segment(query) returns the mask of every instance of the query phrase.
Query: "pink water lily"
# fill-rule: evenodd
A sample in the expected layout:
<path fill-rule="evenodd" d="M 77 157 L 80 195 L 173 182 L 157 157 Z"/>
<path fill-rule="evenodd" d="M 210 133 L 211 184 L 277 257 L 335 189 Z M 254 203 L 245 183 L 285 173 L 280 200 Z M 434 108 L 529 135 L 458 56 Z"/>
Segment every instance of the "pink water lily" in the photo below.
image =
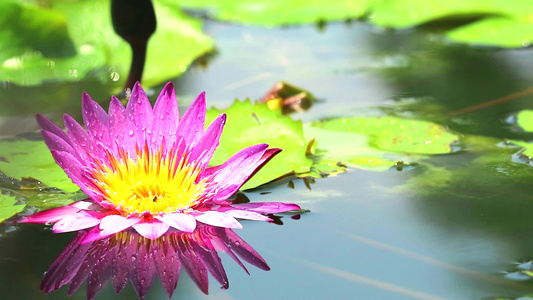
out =
<path fill-rule="evenodd" d="M 21 222 L 44 223 L 54 223 L 53 232 L 65 232 L 90 229 L 80 242 L 85 243 L 105 238 L 132 227 L 141 236 L 154 240 L 169 231 L 193 232 L 199 223 L 226 228 L 242 228 L 239 219 L 270 221 L 269 214 L 301 209 L 298 205 L 283 203 L 256 203 L 234 204 L 229 200 L 254 173 L 281 150 L 261 144 L 243 149 L 218 166 L 208 165 L 218 145 L 226 119 L 225 114 L 221 114 L 205 129 L 205 93 L 200 94 L 180 119 L 174 90 L 171 82 L 165 86 L 157 99 L 153 108 L 138 82 L 134 87 L 126 108 L 116 97 L 112 97 L 108 113 L 85 92 L 82 97 L 82 113 L 85 129 L 68 115 L 63 116 L 66 132 L 41 115 L 37 115 L 37 120 L 42 130 L 42 135 L 54 158 L 70 178 L 90 198 L 67 206 L 40 212 L 22 219 Z"/>

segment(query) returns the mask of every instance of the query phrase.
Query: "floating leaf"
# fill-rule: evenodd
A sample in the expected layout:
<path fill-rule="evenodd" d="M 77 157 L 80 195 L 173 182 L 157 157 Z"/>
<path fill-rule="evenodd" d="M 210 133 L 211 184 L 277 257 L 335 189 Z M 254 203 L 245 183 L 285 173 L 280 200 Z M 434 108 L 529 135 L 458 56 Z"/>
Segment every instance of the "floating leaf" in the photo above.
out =
<path fill-rule="evenodd" d="M 314 139 L 317 144 L 316 149 L 313 156 L 315 160 L 311 172 L 301 175 L 317 177 L 331 176 L 345 171 L 347 166 L 375 170 L 385 170 L 391 167 L 399 160 L 401 160 L 401 156 L 388 155 L 387 152 L 376 149 L 370 146 L 370 138 L 367 134 L 352 132 L 344 132 L 332 131 L 319 128 L 306 124 L 304 128 L 306 138 L 310 140 Z"/>
<path fill-rule="evenodd" d="M 76 201 L 83 200 L 89 197 L 81 191 L 76 192 L 72 193 L 66 193 L 62 191 L 53 189 L 29 189 L 24 187 L 21 189 L 6 189 L 13 195 L 28 205 L 30 205 L 40 210 L 44 210 L 68 205 Z"/>
<path fill-rule="evenodd" d="M 371 0 L 360 0 L 362 1 L 350 0 L 337 1 L 325 0 L 306 1 L 298 0 L 236 0 L 228 1 L 206 0 L 182 0 L 178 3 L 186 8 L 201 9 L 207 9 L 210 14 L 218 19 L 229 21 L 239 22 L 247 24 L 256 24 L 270 26 L 275 26 L 291 24 L 303 24 L 321 21 L 338 20 L 358 18 L 362 16 L 366 11 L 368 4 Z"/>
<path fill-rule="evenodd" d="M 496 1 L 474 0 L 464 1 L 456 0 L 452 1 L 446 0 L 427 1 L 421 0 L 365 0 L 361 1 L 351 0 L 310 1 L 288 0 L 239 0 L 227 1 L 205 0 L 184 0 L 179 3 L 187 8 L 198 9 L 205 9 L 214 17 L 222 20 L 270 26 L 311 23 L 319 21 L 329 21 L 344 20 L 354 18 L 367 17 L 368 21 L 379 26 L 400 29 L 408 28 L 431 23 L 449 23 L 459 27 L 447 33 L 448 38 L 455 41 L 476 44 L 504 47 L 522 47 L 530 45 L 533 41 L 532 28 L 533 1 L 527 0 L 516 0 L 510 4 L 504 1 Z"/>
<path fill-rule="evenodd" d="M 320 177 L 329 176 L 345 171 L 346 166 L 375 170 L 387 170 L 394 166 L 401 168 L 405 165 L 422 160 L 423 156 L 411 154 L 437 154 L 448 153 L 452 151 L 451 144 L 458 140 L 458 136 L 450 133 L 441 126 L 430 122 L 415 120 L 410 120 L 393 117 L 358 117 L 352 118 L 331 119 L 313 123 L 304 127 L 306 138 L 317 140 L 318 144 L 314 153 L 314 163 L 311 172 L 301 175 L 306 176 Z"/>
<path fill-rule="evenodd" d="M 498 15 L 504 15 L 519 18 L 527 18 L 529 13 L 533 12 L 533 6 L 531 1 L 527 0 L 514 0 L 512 4 L 502 1 L 470 0 L 469 1 L 453 0 L 436 0 L 432 1 L 416 0 L 375 0 L 371 5 L 372 14 L 370 20 L 375 24 L 386 27 L 401 28 L 406 28 L 432 22 L 473 20 L 482 17 Z"/>
<path fill-rule="evenodd" d="M 126 79 L 131 61 L 131 51 L 128 44 L 115 34 L 111 25 L 110 6 L 109 0 L 51 1 L 51 8 L 47 8 L 10 1 L 0 6 L 0 19 L 9 19 L 13 11 L 21 11 L 25 18 L 33 21 L 28 25 L 20 20 L 11 22 L 6 21 L 0 29 L 1 42 L 0 50 L 9 46 L 10 52 L 0 52 L 0 79 L 22 85 L 35 85 L 47 80 L 79 81 L 91 72 L 103 81 L 107 82 Z M 183 14 L 175 2 L 168 0 L 154 0 L 154 6 L 158 20 L 158 28 L 149 41 L 145 72 L 143 78 L 144 85 L 151 86 L 181 74 L 194 59 L 212 49 L 213 41 L 201 32 L 201 22 Z M 71 52 L 65 53 L 65 45 L 74 45 Z M 44 52 L 43 40 L 49 49 Z M 48 37 L 54 37 L 49 44 Z M 48 23 L 53 26 L 42 25 Z M 18 29 L 24 25 L 23 30 Z M 68 30 L 68 36 L 64 33 Z"/>
<path fill-rule="evenodd" d="M 218 147 L 211 162 L 212 165 L 222 164 L 224 161 L 243 148 L 257 144 L 266 143 L 272 148 L 283 148 L 282 152 L 277 155 L 267 164 L 249 181 L 244 185 L 243 189 L 250 189 L 288 174 L 308 172 L 313 160 L 306 157 L 307 141 L 304 137 L 301 121 L 294 121 L 290 117 L 282 115 L 280 110 L 270 110 L 266 103 L 258 104 L 252 104 L 250 100 L 242 101 L 235 101 L 231 107 L 225 110 L 209 109 L 207 113 L 207 124 L 215 119 L 217 115 L 223 112 L 227 114 L 227 122 Z"/>
<path fill-rule="evenodd" d="M 22 211 L 24 209 L 25 205 L 25 204 L 16 205 L 17 201 L 14 196 L 13 197 L 9 195 L 0 194 L 0 222 L 2 222 L 7 219 Z"/>
<path fill-rule="evenodd" d="M 522 154 L 531 158 L 532 156 L 533 158 L 533 143 L 523 142 L 525 141 L 510 140 L 512 143 L 524 148 L 524 151 L 520 154 Z"/>
<path fill-rule="evenodd" d="M 531 45 L 533 42 L 533 21 L 521 21 L 513 19 L 501 17 L 494 17 L 481 20 L 471 24 L 460 27 L 447 33 L 446 36 L 453 41 L 488 46 L 511 47 L 525 47 Z"/>
<path fill-rule="evenodd" d="M 59 80 L 76 81 L 86 76 L 89 71 L 103 66 L 106 62 L 105 53 L 92 45 L 86 44 L 77 44 L 71 39 L 65 15 L 57 9 L 41 7 L 10 1 L 0 3 L 0 26 L 0 79 L 13 82 L 20 85 L 33 85 L 38 84 L 45 80 Z"/>
<path fill-rule="evenodd" d="M 524 130 L 529 132 L 533 132 L 533 110 L 521 110 L 517 115 L 517 121 L 518 125 L 524 129 Z"/>
<path fill-rule="evenodd" d="M 0 141 L 0 171 L 7 176 L 20 180 L 24 178 L 32 178 L 40 181 L 48 187 L 55 187 L 66 192 L 71 192 L 78 191 L 79 187 L 73 183 L 59 166 L 55 162 L 49 150 L 46 146 L 43 141 L 21 140 L 15 140 L 13 141 Z"/>
<path fill-rule="evenodd" d="M 451 144 L 459 140 L 458 136 L 449 132 L 442 126 L 431 122 L 416 120 L 412 120 L 395 117 L 355 117 L 353 118 L 343 118 L 327 120 L 313 123 L 312 126 L 332 131 L 348 132 L 364 134 L 369 137 L 368 144 L 374 148 L 389 152 L 395 152 L 417 154 L 442 154 L 452 152 Z M 340 145 L 343 141 L 339 139 L 338 144 Z"/>

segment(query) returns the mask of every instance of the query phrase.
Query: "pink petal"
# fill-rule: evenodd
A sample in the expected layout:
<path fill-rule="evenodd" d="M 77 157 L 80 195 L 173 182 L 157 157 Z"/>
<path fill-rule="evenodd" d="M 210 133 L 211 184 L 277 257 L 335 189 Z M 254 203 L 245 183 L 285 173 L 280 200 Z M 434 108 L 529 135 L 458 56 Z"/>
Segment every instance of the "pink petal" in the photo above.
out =
<path fill-rule="evenodd" d="M 188 146 L 190 145 L 199 139 L 200 135 L 204 132 L 205 116 L 206 111 L 205 98 L 205 92 L 202 92 L 196 99 L 189 107 L 184 114 L 183 118 L 180 120 L 177 131 L 179 136 L 183 136 Z"/>
<path fill-rule="evenodd" d="M 150 140 L 151 132 L 153 121 L 153 111 L 149 100 L 139 82 L 137 82 L 132 89 L 131 95 L 125 110 L 125 115 L 131 122 L 132 127 L 129 129 L 133 130 L 135 139 L 135 144 L 142 147 L 145 143 L 145 141 Z"/>
<path fill-rule="evenodd" d="M 45 130 L 41 130 L 42 135 L 45 142 L 45 143 L 50 150 L 54 150 L 58 151 L 67 152 L 73 155 L 76 159 L 81 160 L 81 158 L 76 150 L 69 143 L 53 133 L 50 132 Z"/>
<path fill-rule="evenodd" d="M 281 149 L 277 148 L 270 148 L 266 150 L 258 161 L 256 161 L 254 166 L 249 166 L 253 168 L 253 171 L 247 175 L 247 176 L 242 184 L 239 188 L 247 182 L 269 161 L 277 154 L 282 151 Z"/>
<path fill-rule="evenodd" d="M 211 211 L 206 211 L 199 215 L 194 217 L 198 221 L 209 225 L 230 228 L 235 228 L 242 229 L 242 225 L 234 218 L 231 216 L 221 212 Z"/>
<path fill-rule="evenodd" d="M 75 202 L 69 205 L 70 206 L 85 210 L 90 210 L 88 209 L 94 210 L 98 209 L 100 206 L 89 199 L 85 199 L 87 200 L 83 200 Z"/>
<path fill-rule="evenodd" d="M 72 146 L 74 146 L 66 132 L 64 131 L 41 114 L 37 114 L 36 117 L 37 122 L 39 125 L 41 129 L 45 130 L 54 134 L 68 143 Z"/>
<path fill-rule="evenodd" d="M 98 147 L 96 145 L 93 139 L 73 118 L 68 115 L 64 115 L 64 120 L 65 126 L 70 137 L 74 145 L 74 147 L 80 155 L 81 158 L 87 162 L 92 160 L 91 155 L 103 161 L 104 157 L 102 150 Z"/>
<path fill-rule="evenodd" d="M 132 128 L 131 122 L 125 116 L 125 109 L 120 100 L 112 95 L 112 99 L 109 106 L 109 138 L 112 144 L 113 149 L 118 152 L 116 146 L 119 145 L 124 149 L 133 157 L 135 149 L 135 144 L 133 140 L 134 132 Z"/>
<path fill-rule="evenodd" d="M 84 211 L 80 211 L 80 212 L 70 215 L 62 219 L 56 223 L 53 227 L 53 232 L 56 233 L 69 232 L 84 229 L 98 225 L 100 223 L 100 219 L 96 218 L 89 214 Z"/>
<path fill-rule="evenodd" d="M 85 127 L 88 133 L 97 141 L 109 148 L 111 147 L 111 143 L 109 139 L 109 133 L 108 135 L 109 125 L 109 118 L 105 111 L 97 102 L 93 101 L 89 95 L 85 91 L 82 96 L 82 115 Z"/>
<path fill-rule="evenodd" d="M 200 165 L 202 168 L 207 166 L 213 155 L 216 148 L 218 147 L 220 138 L 226 121 L 226 114 L 220 114 L 208 127 L 205 132 L 194 146 L 191 151 L 190 157 L 190 161 L 198 161 L 202 162 Z"/>
<path fill-rule="evenodd" d="M 24 223 L 53 223 L 75 213 L 79 212 L 81 209 L 75 206 L 69 205 L 70 206 L 65 206 L 38 212 L 29 216 L 24 217 L 17 222 Z"/>
<path fill-rule="evenodd" d="M 110 215 L 105 217 L 101 220 L 99 228 L 101 229 L 100 236 L 106 236 L 111 235 L 122 231 L 140 222 L 142 220 L 138 218 L 128 218 L 118 215 Z"/>
<path fill-rule="evenodd" d="M 89 180 L 85 178 L 85 167 L 71 154 L 67 152 L 63 152 L 52 150 L 51 149 L 51 153 L 58 165 L 63 169 L 70 179 L 84 191 L 88 195 L 95 200 L 98 200 L 94 198 L 95 194 L 94 190 L 89 188 L 92 184 Z"/>
<path fill-rule="evenodd" d="M 171 82 L 168 82 L 164 87 L 154 105 L 154 121 L 152 129 L 152 138 L 151 143 L 153 147 L 158 146 L 164 137 L 166 144 L 170 146 L 176 141 L 176 132 L 179 121 L 179 111 L 173 86 Z"/>
<path fill-rule="evenodd" d="M 251 220 L 266 221 L 272 221 L 272 219 L 270 218 L 255 212 L 249 211 L 240 210 L 236 209 L 238 210 L 230 210 L 224 211 L 224 213 L 231 216 L 235 218 Z"/>
<path fill-rule="evenodd" d="M 236 192 L 250 177 L 263 162 L 262 158 L 268 147 L 266 144 L 260 144 L 243 149 L 235 154 L 216 170 L 216 171 L 212 176 L 212 181 L 220 184 L 213 189 L 216 194 L 213 199 L 213 201 L 218 202 L 224 201 Z"/>
<path fill-rule="evenodd" d="M 156 222 L 147 222 L 134 224 L 133 227 L 139 234 L 149 239 L 155 240 L 161 236 L 165 233 L 166 233 L 170 226 L 166 224 L 158 221 Z"/>
<path fill-rule="evenodd" d="M 282 149 L 276 148 L 270 148 L 266 150 L 258 161 L 258 166 L 248 179 L 252 176 L 265 164 L 277 154 L 282 151 Z M 228 160 L 224 165 L 215 166 L 211 167 L 205 169 L 201 176 L 204 178 L 208 176 L 212 175 L 215 173 L 227 164 L 231 164 L 231 160 L 237 159 L 236 155 L 235 155 L 229 159 Z"/>
<path fill-rule="evenodd" d="M 175 213 L 171 214 L 165 214 L 161 216 L 157 216 L 156 218 L 172 227 L 185 232 L 193 232 L 196 227 L 196 220 L 192 215 L 183 213 Z"/>
<path fill-rule="evenodd" d="M 235 208 L 263 214 L 272 214 L 286 212 L 288 211 L 301 210 L 300 206 L 290 203 L 273 202 L 271 203 L 250 203 L 236 204 L 232 206 Z"/>

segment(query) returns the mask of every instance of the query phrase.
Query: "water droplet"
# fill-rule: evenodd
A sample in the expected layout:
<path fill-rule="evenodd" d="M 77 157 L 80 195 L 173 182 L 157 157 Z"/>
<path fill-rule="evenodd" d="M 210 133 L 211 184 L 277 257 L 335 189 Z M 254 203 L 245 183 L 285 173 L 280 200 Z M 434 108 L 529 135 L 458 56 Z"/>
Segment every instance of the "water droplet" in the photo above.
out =
<path fill-rule="evenodd" d="M 78 70 L 74 69 L 75 70 L 69 70 L 68 72 L 69 76 L 74 78 L 78 78 L 79 74 L 78 75 Z"/>
<path fill-rule="evenodd" d="M 130 137 L 131 136 L 134 134 L 133 130 L 130 130 L 129 133 Z"/>
<path fill-rule="evenodd" d="M 120 79 L 120 76 L 118 72 L 113 72 L 110 74 L 110 78 L 111 80 L 116 82 L 117 81 Z"/>

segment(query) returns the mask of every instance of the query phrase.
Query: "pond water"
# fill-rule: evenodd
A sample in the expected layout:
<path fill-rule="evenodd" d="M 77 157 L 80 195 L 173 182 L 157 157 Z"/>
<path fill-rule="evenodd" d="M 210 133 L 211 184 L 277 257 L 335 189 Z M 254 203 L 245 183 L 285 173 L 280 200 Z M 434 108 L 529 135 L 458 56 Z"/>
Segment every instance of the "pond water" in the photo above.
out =
<path fill-rule="evenodd" d="M 207 91 L 208 106 L 226 107 L 236 98 L 260 98 L 276 81 L 283 80 L 309 90 L 322 100 L 305 113 L 295 114 L 294 118 L 309 121 L 324 118 L 384 114 L 405 116 L 437 122 L 462 135 L 492 137 L 496 143 L 478 152 L 479 139 L 465 137 L 455 154 L 433 156 L 413 168 L 381 172 L 351 169 L 346 173 L 304 184 L 303 180 L 286 180 L 246 194 L 252 201 L 273 201 L 294 202 L 311 211 L 297 220 L 284 216 L 282 226 L 260 222 L 244 222 L 244 228 L 236 232 L 265 258 L 272 270 L 267 272 L 250 267 L 250 277 L 227 257 L 222 256 L 230 282 L 230 290 L 221 290 L 211 277 L 210 296 L 203 295 L 183 272 L 173 299 L 480 299 L 496 297 L 514 298 L 533 294 L 533 282 L 516 273 L 521 264 L 533 259 L 533 225 L 529 224 L 533 204 L 532 187 L 533 169 L 497 144 L 505 138 L 531 141 L 532 137 L 508 122 L 513 113 L 533 106 L 532 95 L 451 117 L 450 113 L 527 89 L 533 84 L 533 49 L 507 50 L 482 49 L 450 44 L 424 32 L 384 33 L 364 24 L 330 24 L 320 30 L 312 26 L 271 29 L 207 22 L 205 31 L 216 40 L 217 53 L 196 64 L 180 78 L 173 80 L 181 106 L 189 103 L 201 91 Z M 43 273 L 71 238 L 73 234 L 53 234 L 41 225 L 3 225 L 0 241 L 0 289 L 3 299 L 67 299 L 65 287 L 46 296 L 38 289 Z M 84 81 L 74 84 L 47 84 L 41 87 L 23 88 L 7 85 L 0 89 L 1 101 L 11 116 L 1 118 L 0 133 L 5 137 L 16 135 L 36 136 L 35 112 L 45 112 L 57 121 L 63 112 L 79 117 L 79 101 L 82 89 L 105 103 L 111 87 Z M 95 299 L 136 299 L 132 286 L 116 297 L 109 283 Z M 146 299 L 168 299 L 162 287 L 156 282 Z M 85 299 L 84 289 L 80 289 L 71 299 Z M 49 105 L 51 98 L 60 98 L 54 106 Z"/>

